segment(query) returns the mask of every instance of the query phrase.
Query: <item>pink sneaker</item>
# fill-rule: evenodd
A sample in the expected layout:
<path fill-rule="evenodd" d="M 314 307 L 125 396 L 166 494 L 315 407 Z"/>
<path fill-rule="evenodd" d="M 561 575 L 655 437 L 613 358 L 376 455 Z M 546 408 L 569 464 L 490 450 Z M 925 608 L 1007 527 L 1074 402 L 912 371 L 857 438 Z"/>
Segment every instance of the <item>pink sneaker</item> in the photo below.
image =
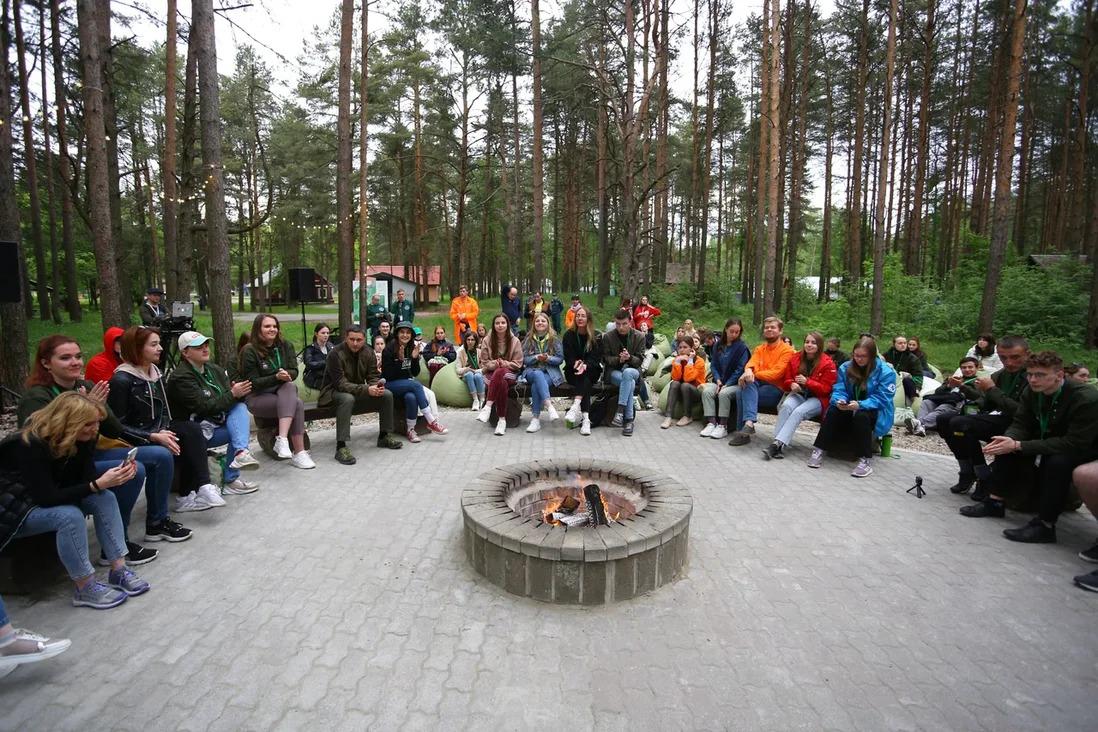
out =
<path fill-rule="evenodd" d="M 448 433 L 448 429 L 442 425 L 437 421 L 427 423 L 428 428 L 433 432 L 437 434 L 444 435 Z"/>
<path fill-rule="evenodd" d="M 421 439 L 414 429 L 409 429 L 406 434 L 408 440 L 413 443 L 417 443 L 421 442 Z"/>

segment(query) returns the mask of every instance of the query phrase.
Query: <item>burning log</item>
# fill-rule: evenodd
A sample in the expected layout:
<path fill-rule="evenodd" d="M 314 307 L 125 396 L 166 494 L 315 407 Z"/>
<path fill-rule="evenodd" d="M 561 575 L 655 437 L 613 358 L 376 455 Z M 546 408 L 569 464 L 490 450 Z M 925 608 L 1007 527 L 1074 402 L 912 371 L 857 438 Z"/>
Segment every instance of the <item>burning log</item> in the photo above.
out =
<path fill-rule="evenodd" d="M 598 486 L 594 484 L 587 484 L 583 490 L 586 501 L 588 514 L 593 525 L 609 525 L 609 521 L 601 495 L 601 492 Z"/>

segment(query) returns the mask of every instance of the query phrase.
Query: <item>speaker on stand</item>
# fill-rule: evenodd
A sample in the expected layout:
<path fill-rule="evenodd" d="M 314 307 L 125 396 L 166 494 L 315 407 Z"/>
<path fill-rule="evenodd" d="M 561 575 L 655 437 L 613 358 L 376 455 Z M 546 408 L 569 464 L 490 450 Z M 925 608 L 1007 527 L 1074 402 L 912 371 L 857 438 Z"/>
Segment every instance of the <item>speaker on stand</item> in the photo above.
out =
<path fill-rule="evenodd" d="M 308 344 L 307 327 L 305 309 L 306 303 L 316 301 L 316 276 L 314 268 L 292 268 L 288 270 L 289 280 L 289 299 L 299 301 L 301 308 L 301 320 L 303 332 L 302 349 Z"/>

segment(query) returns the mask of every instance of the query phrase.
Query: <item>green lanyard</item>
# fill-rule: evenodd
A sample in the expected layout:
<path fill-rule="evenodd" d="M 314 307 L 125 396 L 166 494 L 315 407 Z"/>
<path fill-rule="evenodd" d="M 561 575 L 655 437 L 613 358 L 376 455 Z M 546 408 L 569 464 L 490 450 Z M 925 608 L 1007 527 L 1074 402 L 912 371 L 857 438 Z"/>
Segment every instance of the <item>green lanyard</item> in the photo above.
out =
<path fill-rule="evenodd" d="M 535 334 L 533 337 L 534 342 L 538 349 L 538 353 L 545 353 L 548 339 L 548 334 L 540 337 Z"/>
<path fill-rule="evenodd" d="M 271 360 L 276 366 L 276 371 L 282 369 L 282 359 L 281 350 L 278 344 L 276 344 L 271 354 Z"/>
<path fill-rule="evenodd" d="M 867 387 L 863 387 L 855 385 L 850 390 L 853 397 L 854 397 L 852 401 L 861 401 L 868 396 L 868 391 Z"/>
<path fill-rule="evenodd" d="M 1043 408 L 1043 399 L 1044 395 L 1039 393 L 1037 396 L 1037 417 L 1040 428 L 1040 438 L 1044 439 L 1048 432 L 1050 421 L 1055 412 L 1056 407 L 1063 390 L 1062 384 L 1051 400 L 1049 407 L 1049 411 L 1046 413 Z"/>
<path fill-rule="evenodd" d="M 475 369 L 479 369 L 478 356 L 477 358 L 476 349 L 471 352 L 467 352 L 467 357 L 471 368 Z"/>
<path fill-rule="evenodd" d="M 216 381 L 216 379 L 211 376 L 209 368 L 206 368 L 201 374 L 202 378 L 209 387 L 217 392 L 218 395 L 223 394 L 223 390 Z"/>

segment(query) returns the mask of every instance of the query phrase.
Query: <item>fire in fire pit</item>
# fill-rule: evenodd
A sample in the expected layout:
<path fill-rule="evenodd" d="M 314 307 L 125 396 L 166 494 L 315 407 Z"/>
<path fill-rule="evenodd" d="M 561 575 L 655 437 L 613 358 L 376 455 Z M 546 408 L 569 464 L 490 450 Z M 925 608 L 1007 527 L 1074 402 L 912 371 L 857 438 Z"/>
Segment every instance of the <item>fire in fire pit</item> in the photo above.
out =
<path fill-rule="evenodd" d="M 599 484 L 592 483 L 578 472 L 569 475 L 567 481 L 540 479 L 511 492 L 507 497 L 507 503 L 512 510 L 525 517 L 539 520 L 546 524 L 569 527 L 607 525 L 627 519 L 645 508 L 647 501 L 642 492 L 632 485 L 610 480 L 600 480 Z"/>

